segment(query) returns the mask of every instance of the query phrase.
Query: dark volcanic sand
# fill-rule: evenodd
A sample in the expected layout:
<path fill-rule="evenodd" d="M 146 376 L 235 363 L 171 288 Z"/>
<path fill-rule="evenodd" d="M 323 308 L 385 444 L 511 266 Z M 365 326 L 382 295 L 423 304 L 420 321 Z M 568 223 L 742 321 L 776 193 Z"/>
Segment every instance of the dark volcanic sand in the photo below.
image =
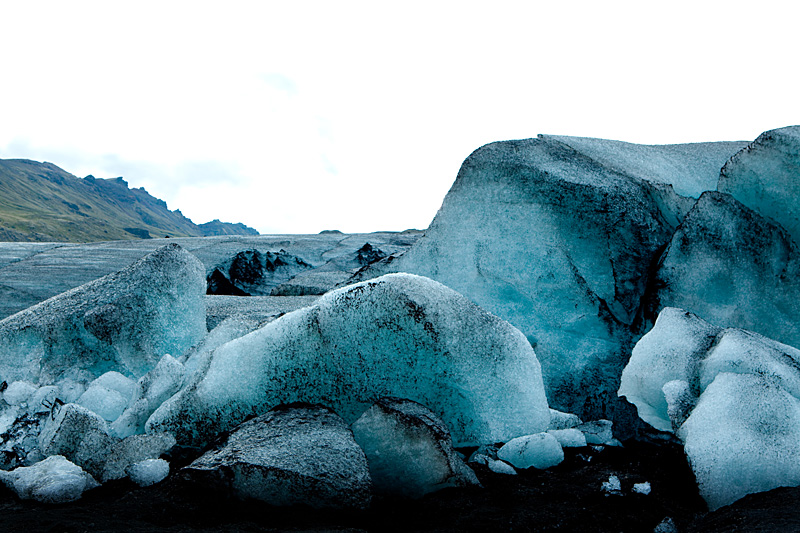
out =
<path fill-rule="evenodd" d="M 472 465 L 484 488 L 446 489 L 419 499 L 375 498 L 370 510 L 362 512 L 324 512 L 303 508 L 275 508 L 256 501 L 239 502 L 222 493 L 202 489 L 183 480 L 178 472 L 154 487 L 139 488 L 127 480 L 112 482 L 87 493 L 79 501 L 60 505 L 48 505 L 19 500 L 12 492 L 0 486 L 0 531 L 36 532 L 165 531 L 174 532 L 197 531 L 340 531 L 344 530 L 399 531 L 631 531 L 651 531 L 667 516 L 671 517 L 682 532 L 693 520 L 702 519 L 706 507 L 698 492 L 681 448 L 674 444 L 657 445 L 630 441 L 623 448 L 608 447 L 599 452 L 588 448 L 566 450 L 566 459 L 560 466 L 544 471 L 530 469 L 515 476 L 496 474 L 479 465 Z M 607 495 L 600 487 L 613 473 L 622 481 L 622 495 Z M 648 495 L 632 493 L 632 485 L 645 481 L 651 482 L 652 492 Z M 189 457 L 176 458 L 172 466 L 185 464 Z"/>

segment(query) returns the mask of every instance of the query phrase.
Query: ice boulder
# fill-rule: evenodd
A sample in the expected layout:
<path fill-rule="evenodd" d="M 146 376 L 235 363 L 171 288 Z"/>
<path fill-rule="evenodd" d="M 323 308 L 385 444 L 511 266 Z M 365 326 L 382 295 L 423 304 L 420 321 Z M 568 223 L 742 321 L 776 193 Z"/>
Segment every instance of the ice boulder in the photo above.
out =
<path fill-rule="evenodd" d="M 2 393 L 2 399 L 10 405 L 15 406 L 26 403 L 37 390 L 37 386 L 25 381 L 13 381 Z"/>
<path fill-rule="evenodd" d="M 107 421 L 111 422 L 117 419 L 127 407 L 133 393 L 135 384 L 131 379 L 115 371 L 110 371 L 92 381 L 89 386 L 75 402 L 99 415 Z"/>
<path fill-rule="evenodd" d="M 375 493 L 396 494 L 415 498 L 448 487 L 479 485 L 478 480 L 474 473 L 454 451 L 449 431 L 440 419 L 428 409 L 414 401 L 392 398 L 382 398 L 366 411 L 351 427 L 356 441 L 366 454 Z"/>
<path fill-rule="evenodd" d="M 546 469 L 560 464 L 564 459 L 563 449 L 554 435 L 546 432 L 518 437 L 509 441 L 498 450 L 498 458 L 509 463 L 517 468 L 524 469 L 532 467 L 539 469 Z"/>
<path fill-rule="evenodd" d="M 718 190 L 730 194 L 746 206 L 775 221 L 785 228 L 796 242 L 800 243 L 800 160 L 800 126 L 791 126 L 764 132 L 752 143 L 734 155 L 722 168 L 719 179 Z"/>
<path fill-rule="evenodd" d="M 238 497 L 257 499 L 278 506 L 302 504 L 317 508 L 366 509 L 371 501 L 371 484 L 367 461 L 346 423 L 326 407 L 296 404 L 291 406 L 282 406 L 242 424 L 231 433 L 223 446 L 208 452 L 183 469 L 183 475 L 196 483 L 231 489 Z"/>
<path fill-rule="evenodd" d="M 10 472 L 0 471 L 0 480 L 11 489 L 22 499 L 32 499 L 47 503 L 65 503 L 79 499 L 84 491 L 100 486 L 93 478 L 79 467 L 62 456 L 54 455 L 30 467 L 19 467 Z"/>
<path fill-rule="evenodd" d="M 54 417 L 47 421 L 39 436 L 39 445 L 42 452 L 45 456 L 62 455 L 94 476 L 101 478 L 109 450 L 113 441 L 109 434 L 107 423 L 103 418 L 91 411 L 79 405 L 70 403 L 60 407 Z"/>
<path fill-rule="evenodd" d="M 144 487 L 153 485 L 160 482 L 168 476 L 170 468 L 168 462 L 163 459 L 148 459 L 134 464 L 127 469 L 127 473 L 130 479 L 138 485 Z"/>
<path fill-rule="evenodd" d="M 181 354 L 206 334 L 204 296 L 205 288 L 204 269 L 200 261 L 174 243 L 160 248 L 124 269 L 66 292 L 0 321 L 0 379 L 11 381 L 23 379 L 44 385 L 55 382 L 66 370 L 79 368 L 87 370 L 95 377 L 112 370 L 138 378 L 152 368 L 164 353 Z"/>
<path fill-rule="evenodd" d="M 697 145 L 646 146 L 594 139 L 542 136 L 533 139 L 492 143 L 477 150 L 466 159 L 431 226 L 409 251 L 389 264 L 386 269 L 424 275 L 446 284 L 521 330 L 534 347 L 541 362 L 549 403 L 556 408 L 574 413 L 588 420 L 613 416 L 620 373 L 640 332 L 641 300 L 647 287 L 651 266 L 700 192 L 715 187 L 720 166 L 746 143 L 717 143 Z"/>
<path fill-rule="evenodd" d="M 800 350 L 745 330 L 716 327 L 683 310 L 668 308 L 662 311 L 653 329 L 639 341 L 623 374 L 619 393 L 636 405 L 642 418 L 658 429 L 675 432 L 683 442 L 686 455 L 694 471 L 702 495 L 713 510 L 751 493 L 765 491 L 782 486 L 800 486 L 800 379 Z"/>
<path fill-rule="evenodd" d="M 510 324 L 486 312 L 456 292 L 430 279 L 407 274 L 393 274 L 326 293 L 312 306 L 290 313 L 243 337 L 223 345 L 215 351 L 205 372 L 196 372 L 192 382 L 153 413 L 146 425 L 147 431 L 167 431 L 175 434 L 179 443 L 203 443 L 251 415 L 265 412 L 275 405 L 299 401 L 324 402 L 351 423 L 381 396 L 408 398 L 429 407 L 451 431 L 455 446 L 505 441 L 516 436 L 547 430 L 550 420 L 539 363 L 527 339 Z"/>
<path fill-rule="evenodd" d="M 655 311 L 665 307 L 676 307 L 696 313 L 718 326 L 744 328 L 791 345 L 800 345 L 800 249 L 784 229 L 743 205 L 730 195 L 714 192 L 703 194 L 678 228 L 659 264 L 654 281 L 656 300 L 649 304 Z"/>

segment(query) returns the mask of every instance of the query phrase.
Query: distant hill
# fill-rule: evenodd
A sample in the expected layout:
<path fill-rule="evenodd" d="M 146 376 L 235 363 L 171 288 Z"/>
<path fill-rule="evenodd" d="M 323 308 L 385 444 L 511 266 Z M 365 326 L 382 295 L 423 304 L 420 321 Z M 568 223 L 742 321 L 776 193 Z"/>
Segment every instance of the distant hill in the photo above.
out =
<path fill-rule="evenodd" d="M 165 202 L 152 196 L 143 188 L 130 189 L 124 178 L 100 179 L 89 176 L 81 179 L 52 164 L 20 159 L 0 160 L 0 241 L 24 241 L 93 242 L 97 241 L 173 237 L 192 237 L 222 235 L 258 235 L 257 231 L 242 224 L 223 223 L 218 220 L 199 225 L 195 224 L 178 210 L 170 211 Z"/>

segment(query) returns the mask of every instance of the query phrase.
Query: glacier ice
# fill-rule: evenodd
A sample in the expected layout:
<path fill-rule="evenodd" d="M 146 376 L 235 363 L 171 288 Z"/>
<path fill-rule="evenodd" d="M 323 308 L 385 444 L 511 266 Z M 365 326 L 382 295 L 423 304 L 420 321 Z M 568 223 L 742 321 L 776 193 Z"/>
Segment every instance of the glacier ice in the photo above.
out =
<path fill-rule="evenodd" d="M 451 436 L 447 428 L 437 416 L 424 406 L 412 401 L 392 398 L 382 398 L 366 411 L 351 427 L 355 439 L 366 455 L 375 493 L 397 494 L 415 498 L 448 487 L 475 485 L 479 484 L 476 476 L 453 449 Z"/>
<path fill-rule="evenodd" d="M 82 492 L 100 486 L 92 477 L 78 466 L 72 463 L 62 456 L 54 455 L 32 466 L 26 467 L 20 467 L 8 472 L 0 470 L 0 480 L 17 494 L 21 499 L 32 499 L 47 503 L 65 503 L 81 498 Z"/>
<path fill-rule="evenodd" d="M 205 284 L 202 263 L 175 243 L 158 249 L 125 269 L 68 291 L 0 321 L 0 378 L 9 382 L 23 379 L 43 385 L 53 383 L 68 369 L 85 369 L 96 377 L 110 370 L 137 377 L 149 371 L 164 353 L 182 353 L 206 334 L 204 300 Z"/>
<path fill-rule="evenodd" d="M 553 430 L 558 430 L 574 428 L 582 424 L 582 420 L 575 414 L 562 412 L 551 408 L 550 411 L 550 424 L 548 429 Z"/>
<path fill-rule="evenodd" d="M 10 405 L 15 406 L 26 403 L 36 391 L 37 387 L 31 383 L 26 381 L 15 381 L 10 384 L 2 394 L 2 399 Z"/>
<path fill-rule="evenodd" d="M 170 468 L 169 463 L 163 459 L 148 459 L 138 462 L 132 465 L 127 469 L 127 473 L 130 479 L 138 485 L 144 487 L 153 485 L 160 482 L 168 476 Z"/>
<path fill-rule="evenodd" d="M 133 435 L 120 440 L 112 438 L 111 442 L 103 459 L 103 467 L 102 472 L 97 479 L 104 483 L 111 480 L 124 478 L 133 465 L 150 460 L 155 460 L 173 448 L 176 439 L 168 434 L 152 434 L 150 435 Z"/>
<path fill-rule="evenodd" d="M 619 495 L 622 492 L 620 479 L 615 475 L 610 475 L 608 480 L 602 483 L 601 488 L 606 493 Z"/>
<path fill-rule="evenodd" d="M 683 310 L 666 307 L 659 316 L 653 329 L 639 341 L 623 374 L 619 393 L 636 405 L 641 418 L 658 429 L 675 432 L 681 440 L 703 496 L 712 510 L 752 493 L 770 490 L 777 487 L 800 485 L 800 377 L 800 350 L 746 330 L 716 327 Z"/>
<path fill-rule="evenodd" d="M 563 449 L 554 435 L 547 432 L 513 438 L 498 450 L 498 458 L 509 463 L 517 468 L 524 469 L 532 467 L 539 469 L 546 469 L 560 464 L 564 459 Z"/>
<path fill-rule="evenodd" d="M 189 385 L 158 408 L 146 422 L 146 430 L 174 432 L 180 443 L 201 443 L 241 422 L 247 416 L 264 412 L 278 404 L 299 401 L 324 402 L 351 423 L 379 397 L 390 396 L 412 399 L 434 411 L 450 429 L 455 446 L 505 441 L 516 436 L 546 430 L 551 419 L 542 383 L 540 367 L 532 348 L 523 335 L 511 325 L 487 313 L 456 292 L 432 280 L 408 274 L 393 274 L 333 291 L 320 298 L 315 305 L 290 313 L 243 337 L 231 341 L 214 351 L 206 371 L 196 372 Z"/>
<path fill-rule="evenodd" d="M 650 304 L 653 308 L 676 307 L 698 314 L 718 326 L 748 329 L 791 345 L 800 345 L 800 249 L 784 229 L 745 206 L 729 195 L 716 192 L 707 192 L 702 195 L 673 236 L 655 274 L 656 301 Z"/>
<path fill-rule="evenodd" d="M 114 435 L 121 438 L 138 433 L 143 433 L 146 420 L 162 403 L 178 391 L 182 386 L 186 370 L 184 365 L 167 353 L 159 361 L 153 369 L 139 379 L 135 386 L 134 394 L 129 397 L 130 402 L 118 418 L 114 418 L 110 428 Z"/>
<path fill-rule="evenodd" d="M 39 445 L 42 452 L 45 456 L 62 455 L 97 478 L 101 478 L 107 454 L 112 443 L 107 424 L 103 418 L 91 411 L 79 405 L 70 403 L 60 407 L 54 417 L 47 420 L 39 436 Z"/>
<path fill-rule="evenodd" d="M 129 378 L 115 371 L 110 371 L 93 380 L 87 388 L 75 402 L 99 415 L 107 421 L 111 422 L 117 419 L 127 407 L 133 393 L 135 383 Z"/>
<path fill-rule="evenodd" d="M 717 190 L 730 194 L 746 206 L 758 212 L 763 216 L 775 221 L 785 228 L 796 242 L 800 243 L 800 182 L 800 126 L 790 126 L 762 133 L 756 140 L 734 155 L 721 169 Z"/>
<path fill-rule="evenodd" d="M 352 432 L 340 417 L 325 407 L 303 404 L 295 404 L 279 407 L 240 425 L 230 433 L 224 445 L 208 452 L 183 469 L 183 473 L 196 483 L 227 487 L 241 498 L 253 498 L 278 506 L 303 504 L 316 508 L 339 508 L 362 509 L 368 507 L 371 500 L 371 484 L 368 466 L 364 453 L 355 442 Z"/>
<path fill-rule="evenodd" d="M 429 229 L 406 253 L 385 267 L 389 270 L 419 274 L 440 281 L 520 329 L 531 342 L 541 362 L 549 403 L 554 407 L 590 419 L 613 416 L 620 374 L 638 332 L 649 269 L 700 192 L 714 187 L 721 165 L 747 143 L 714 143 L 702 145 L 640 146 L 594 139 L 542 136 L 536 139 L 492 143 L 477 150 L 465 160 L 454 183 Z"/>
<path fill-rule="evenodd" d="M 632 488 L 633 492 L 644 495 L 649 495 L 652 489 L 650 482 L 643 482 L 639 483 L 635 483 Z"/>

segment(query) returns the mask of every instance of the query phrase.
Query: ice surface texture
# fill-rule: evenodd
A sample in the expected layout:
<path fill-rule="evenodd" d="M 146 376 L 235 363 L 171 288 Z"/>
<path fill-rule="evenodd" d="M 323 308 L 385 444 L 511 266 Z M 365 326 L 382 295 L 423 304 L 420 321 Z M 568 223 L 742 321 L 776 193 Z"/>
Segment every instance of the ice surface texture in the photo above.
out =
<path fill-rule="evenodd" d="M 150 370 L 165 353 L 181 354 L 206 334 L 204 300 L 205 282 L 202 264 L 179 245 L 164 246 L 124 269 L 54 297 L 17 314 L 0 321 L 0 378 L 10 382 L 21 378 L 44 384 L 53 382 L 66 371 L 85 370 L 96 376 L 112 370 L 137 378 Z"/>
<path fill-rule="evenodd" d="M 786 229 L 796 242 L 800 242 L 800 159 L 800 126 L 791 126 L 765 132 L 752 143 L 732 157 L 721 170 L 718 187 L 719 191 L 728 193 L 748 207 L 777 222 Z"/>
<path fill-rule="evenodd" d="M 479 485 L 478 480 L 474 473 L 454 451 L 449 430 L 436 415 L 420 404 L 407 400 L 383 397 L 352 424 L 353 436 L 366 455 L 375 493 L 398 494 L 415 498 L 448 487 Z"/>
<path fill-rule="evenodd" d="M 186 476 L 199 482 L 232 489 L 239 497 L 258 499 L 274 505 L 304 504 L 317 508 L 348 508 L 363 509 L 369 506 L 371 498 L 371 482 L 365 454 L 356 443 L 350 430 L 342 419 L 324 406 L 293 405 L 280 407 L 242 424 L 231 433 L 224 446 L 208 452 L 184 469 Z"/>
<path fill-rule="evenodd" d="M 751 493 L 765 491 L 778 487 L 800 485 L 800 378 L 800 350 L 745 330 L 718 328 L 683 310 L 666 307 L 660 314 L 654 328 L 637 343 L 630 361 L 623 373 L 619 393 L 636 405 L 642 418 L 656 428 L 666 431 L 674 430 L 682 441 L 698 482 L 701 494 L 713 510 Z"/>
<path fill-rule="evenodd" d="M 676 307 L 691 311 L 719 326 L 748 329 L 791 345 L 800 345 L 800 249 L 784 229 L 745 206 L 729 195 L 716 192 L 708 192 L 703 194 L 676 231 L 657 270 L 654 286 L 658 288 L 653 308 Z"/>
<path fill-rule="evenodd" d="M 254 332 L 223 345 L 214 352 L 207 369 L 178 394 L 163 404 L 147 421 L 147 431 L 172 431 L 181 443 L 202 443 L 221 431 L 230 429 L 248 416 L 264 412 L 278 404 L 302 401 L 326 404 L 351 423 L 381 396 L 408 398 L 429 407 L 449 428 L 456 445 L 492 443 L 548 429 L 550 414 L 543 389 L 540 366 L 529 343 L 516 328 L 481 309 L 456 292 L 432 280 L 408 274 L 393 274 L 326 293 L 315 305 L 290 313 Z"/>
<path fill-rule="evenodd" d="M 467 158 L 428 232 L 406 253 L 387 268 L 428 276 L 458 291 L 482 307 L 515 325 L 528 337 L 541 361 L 548 397 L 554 407 L 591 419 L 610 416 L 620 373 L 631 350 L 649 268 L 701 191 L 715 185 L 721 165 L 746 143 L 717 143 L 700 145 L 640 146 L 604 140 L 541 136 L 536 139 L 493 143 L 480 148 Z"/>

